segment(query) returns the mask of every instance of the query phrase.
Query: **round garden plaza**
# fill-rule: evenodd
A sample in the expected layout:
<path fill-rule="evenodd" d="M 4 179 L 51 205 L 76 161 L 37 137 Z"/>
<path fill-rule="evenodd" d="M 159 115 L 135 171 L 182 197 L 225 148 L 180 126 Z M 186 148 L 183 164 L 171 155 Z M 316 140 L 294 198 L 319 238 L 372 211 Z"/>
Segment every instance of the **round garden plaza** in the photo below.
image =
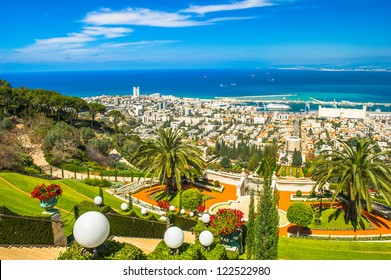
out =
<path fill-rule="evenodd" d="M 249 196 L 242 196 L 238 198 L 236 191 L 236 186 L 223 183 L 220 183 L 224 186 L 224 190 L 222 193 L 210 190 L 198 188 L 202 193 L 211 197 L 210 199 L 206 200 L 205 205 L 208 211 L 212 210 L 214 212 L 221 208 L 228 208 L 241 210 L 244 213 L 246 218 L 248 217 L 249 203 L 250 201 Z M 391 221 L 376 215 L 364 211 L 364 216 L 369 219 L 374 229 L 361 230 L 357 229 L 356 231 L 350 230 L 330 230 L 326 229 L 322 230 L 301 230 L 301 234 L 307 234 L 329 236 L 375 236 L 391 234 Z M 153 194 L 164 189 L 164 185 L 158 185 L 143 190 L 132 195 L 133 197 L 156 206 L 157 202 L 149 197 Z M 291 203 L 290 196 L 296 192 L 288 191 L 280 191 L 279 210 L 286 213 Z M 296 226 L 288 223 L 285 219 L 279 230 L 281 236 L 286 236 L 290 233 L 295 234 L 297 230 Z M 284 219 L 283 215 L 280 214 L 280 218 Z M 185 186 L 184 188 L 189 188 L 189 186 Z"/>

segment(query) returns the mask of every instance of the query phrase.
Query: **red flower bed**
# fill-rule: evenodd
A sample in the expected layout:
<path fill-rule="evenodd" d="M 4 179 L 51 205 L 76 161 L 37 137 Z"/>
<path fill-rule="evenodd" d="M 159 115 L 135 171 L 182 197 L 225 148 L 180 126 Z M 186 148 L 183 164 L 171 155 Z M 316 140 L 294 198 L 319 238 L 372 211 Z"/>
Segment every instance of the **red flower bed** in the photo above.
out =
<path fill-rule="evenodd" d="M 244 215 L 242 211 L 234 209 L 220 209 L 216 214 L 211 216 L 210 219 L 210 227 L 216 229 L 218 234 L 228 235 L 240 229 L 243 225 L 243 219 Z"/>
<path fill-rule="evenodd" d="M 157 202 L 157 204 L 160 208 L 164 209 L 168 209 L 170 206 L 170 202 L 167 200 L 161 200 Z"/>
<path fill-rule="evenodd" d="M 43 183 L 42 185 L 37 185 L 33 190 L 31 193 L 31 196 L 40 200 L 46 200 L 52 197 L 61 196 L 62 192 L 63 192 L 59 184 L 51 184 L 47 186 Z"/>
<path fill-rule="evenodd" d="M 197 209 L 197 211 L 201 213 L 205 211 L 205 207 L 201 205 L 201 207 L 200 205 Z"/>

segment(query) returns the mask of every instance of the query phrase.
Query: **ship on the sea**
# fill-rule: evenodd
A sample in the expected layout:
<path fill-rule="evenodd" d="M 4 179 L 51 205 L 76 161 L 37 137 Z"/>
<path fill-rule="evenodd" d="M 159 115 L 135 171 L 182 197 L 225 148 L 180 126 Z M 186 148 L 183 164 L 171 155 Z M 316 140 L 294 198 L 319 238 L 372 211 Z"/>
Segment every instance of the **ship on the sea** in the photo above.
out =
<path fill-rule="evenodd" d="M 265 108 L 268 110 L 288 110 L 292 108 L 288 105 L 284 104 L 272 103 L 270 103 L 265 106 Z"/>

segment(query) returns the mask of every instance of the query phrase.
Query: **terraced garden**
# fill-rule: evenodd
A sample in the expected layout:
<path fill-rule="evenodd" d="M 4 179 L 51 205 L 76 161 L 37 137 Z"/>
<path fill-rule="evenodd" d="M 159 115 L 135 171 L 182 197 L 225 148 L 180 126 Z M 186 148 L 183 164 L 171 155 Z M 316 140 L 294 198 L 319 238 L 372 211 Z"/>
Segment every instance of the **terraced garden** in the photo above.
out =
<path fill-rule="evenodd" d="M 278 171 L 277 174 L 277 176 L 288 177 L 292 177 L 299 178 L 304 177 L 304 173 L 301 167 L 300 168 L 288 166 L 281 166 Z"/>
<path fill-rule="evenodd" d="M 92 202 L 94 198 L 99 194 L 99 188 L 87 185 L 83 183 L 73 180 L 48 180 L 12 173 L 0 173 L 0 199 L 1 203 L 12 211 L 21 215 L 41 215 L 43 210 L 39 205 L 39 200 L 32 198 L 30 194 L 35 186 L 43 183 L 48 184 L 55 183 L 59 184 L 63 190 L 63 194 L 59 198 L 58 203 L 56 207 L 61 213 L 65 227 L 64 228 L 66 235 L 71 235 L 74 221 L 73 207 L 82 201 L 86 200 Z M 124 201 L 106 192 L 104 194 L 104 202 L 116 211 L 120 213 L 120 206 Z M 140 211 L 137 207 L 136 212 Z"/>

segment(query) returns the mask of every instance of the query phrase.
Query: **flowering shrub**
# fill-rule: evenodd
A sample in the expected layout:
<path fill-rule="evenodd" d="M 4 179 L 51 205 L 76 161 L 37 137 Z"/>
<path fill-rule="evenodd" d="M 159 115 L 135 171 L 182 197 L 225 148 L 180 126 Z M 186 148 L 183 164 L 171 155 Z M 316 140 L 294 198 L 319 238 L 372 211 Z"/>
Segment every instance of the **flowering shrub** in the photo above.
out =
<path fill-rule="evenodd" d="M 158 207 L 159 207 L 163 209 L 168 209 L 170 206 L 170 202 L 167 200 L 161 200 L 157 202 Z"/>
<path fill-rule="evenodd" d="M 204 212 L 205 211 L 205 207 L 201 205 L 201 207 L 200 205 L 197 209 L 198 212 Z"/>
<path fill-rule="evenodd" d="M 228 235 L 240 229 L 243 225 L 243 220 L 244 215 L 242 211 L 234 209 L 220 209 L 216 214 L 211 216 L 210 219 L 210 227 L 214 228 L 218 234 Z"/>
<path fill-rule="evenodd" d="M 47 186 L 43 183 L 42 185 L 38 185 L 34 187 L 33 191 L 31 192 L 31 196 L 40 200 L 44 200 L 48 199 L 52 197 L 61 196 L 62 192 L 63 192 L 59 184 L 51 184 Z"/>

